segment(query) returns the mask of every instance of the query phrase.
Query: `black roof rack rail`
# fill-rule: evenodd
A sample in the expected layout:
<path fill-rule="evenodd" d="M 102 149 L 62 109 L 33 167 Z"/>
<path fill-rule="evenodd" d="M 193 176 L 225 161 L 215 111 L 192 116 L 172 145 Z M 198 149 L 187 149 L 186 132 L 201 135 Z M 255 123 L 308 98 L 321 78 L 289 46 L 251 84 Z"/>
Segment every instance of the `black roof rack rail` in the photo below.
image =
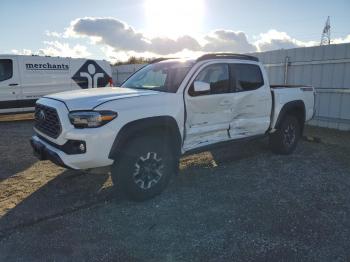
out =
<path fill-rule="evenodd" d="M 166 60 L 172 59 L 176 59 L 177 58 L 170 57 L 168 58 L 157 58 L 149 62 L 149 64 L 151 64 L 159 62 Z"/>
<path fill-rule="evenodd" d="M 247 60 L 259 62 L 259 59 L 256 57 L 248 55 L 231 53 L 209 53 L 211 54 L 206 54 L 201 56 L 198 58 L 197 58 L 196 62 L 212 59 L 234 59 Z"/>

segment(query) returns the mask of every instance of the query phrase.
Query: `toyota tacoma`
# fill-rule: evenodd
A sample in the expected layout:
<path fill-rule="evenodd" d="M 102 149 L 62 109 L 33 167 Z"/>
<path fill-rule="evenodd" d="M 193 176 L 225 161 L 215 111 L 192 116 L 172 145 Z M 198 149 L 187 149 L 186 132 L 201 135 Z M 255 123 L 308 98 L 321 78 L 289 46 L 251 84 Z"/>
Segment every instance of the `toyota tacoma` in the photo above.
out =
<path fill-rule="evenodd" d="M 73 169 L 86 169 L 110 166 L 113 183 L 133 200 L 144 200 L 153 197 L 163 191 L 171 178 L 178 170 L 180 155 L 206 150 L 211 146 L 261 137 L 268 136 L 271 151 L 281 154 L 289 154 L 293 152 L 303 131 L 304 123 L 312 118 L 314 113 L 315 93 L 314 88 L 309 86 L 290 86 L 280 85 L 270 86 L 268 78 L 263 66 L 256 57 L 246 55 L 221 53 L 204 55 L 196 59 L 159 59 L 147 65 L 132 75 L 119 87 L 75 90 L 45 96 L 36 102 L 34 134 L 30 141 L 35 153 L 42 160 L 50 160 L 58 165 Z"/>

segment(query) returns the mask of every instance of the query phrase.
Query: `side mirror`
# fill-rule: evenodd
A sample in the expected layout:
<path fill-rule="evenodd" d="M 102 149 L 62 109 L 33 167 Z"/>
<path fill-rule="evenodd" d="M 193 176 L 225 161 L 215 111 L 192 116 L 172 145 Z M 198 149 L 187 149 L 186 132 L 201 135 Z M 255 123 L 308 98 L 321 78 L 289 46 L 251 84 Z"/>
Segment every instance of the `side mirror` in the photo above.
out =
<path fill-rule="evenodd" d="M 199 81 L 195 81 L 194 84 L 194 91 L 197 92 L 206 92 L 210 91 L 210 84 L 205 82 Z"/>

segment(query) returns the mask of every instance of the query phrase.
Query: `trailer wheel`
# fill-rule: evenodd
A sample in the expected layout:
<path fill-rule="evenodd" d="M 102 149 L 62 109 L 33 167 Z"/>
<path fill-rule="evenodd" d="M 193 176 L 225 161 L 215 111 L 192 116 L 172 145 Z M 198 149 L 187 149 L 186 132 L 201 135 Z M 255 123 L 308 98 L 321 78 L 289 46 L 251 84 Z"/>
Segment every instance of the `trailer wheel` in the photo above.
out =
<path fill-rule="evenodd" d="M 298 120 L 295 116 L 291 115 L 287 115 L 274 133 L 270 134 L 269 140 L 269 144 L 271 149 L 274 153 L 287 155 L 292 153 L 295 149 L 297 145 L 299 139 L 301 135 L 301 130 L 300 125 Z"/>

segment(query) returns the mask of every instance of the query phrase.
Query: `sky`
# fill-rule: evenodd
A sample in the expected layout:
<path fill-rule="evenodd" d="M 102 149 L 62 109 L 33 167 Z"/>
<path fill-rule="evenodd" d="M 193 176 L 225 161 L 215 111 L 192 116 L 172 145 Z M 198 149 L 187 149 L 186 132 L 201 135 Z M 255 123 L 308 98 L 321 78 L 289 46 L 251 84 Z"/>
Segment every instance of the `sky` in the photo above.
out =
<path fill-rule="evenodd" d="M 164 56 L 191 56 L 209 52 L 229 52 L 242 53 L 308 46 L 319 45 L 321 34 L 328 15 L 331 20 L 331 39 L 334 44 L 350 42 L 350 0 L 326 0 L 288 0 L 243 0 L 127 0 L 75 0 L 46 1 L 40 0 L 23 1 L 17 0 L 0 0 L 0 54 L 8 53 L 79 57 L 85 57 L 108 60 L 112 62 L 125 60 L 131 56 L 155 57 Z"/>

